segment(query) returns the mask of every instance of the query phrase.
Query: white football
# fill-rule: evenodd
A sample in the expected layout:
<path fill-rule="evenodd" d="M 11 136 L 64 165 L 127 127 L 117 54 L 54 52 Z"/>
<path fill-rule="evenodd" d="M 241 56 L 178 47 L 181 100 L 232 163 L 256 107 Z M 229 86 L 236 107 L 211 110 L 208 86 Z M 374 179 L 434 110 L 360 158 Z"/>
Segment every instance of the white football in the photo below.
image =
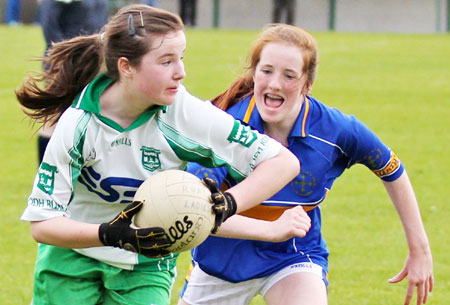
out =
<path fill-rule="evenodd" d="M 161 227 L 165 229 L 172 244 L 168 249 L 171 252 L 180 252 L 185 251 L 197 246 L 207 238 L 213 228 L 215 220 L 215 216 L 212 211 L 212 204 L 210 200 L 211 193 L 198 177 L 185 171 L 177 170 L 168 170 L 156 174 L 150 177 L 143 182 L 138 189 L 134 197 L 134 201 L 144 201 L 142 209 L 133 217 L 133 225 L 139 228 L 152 227 Z"/>

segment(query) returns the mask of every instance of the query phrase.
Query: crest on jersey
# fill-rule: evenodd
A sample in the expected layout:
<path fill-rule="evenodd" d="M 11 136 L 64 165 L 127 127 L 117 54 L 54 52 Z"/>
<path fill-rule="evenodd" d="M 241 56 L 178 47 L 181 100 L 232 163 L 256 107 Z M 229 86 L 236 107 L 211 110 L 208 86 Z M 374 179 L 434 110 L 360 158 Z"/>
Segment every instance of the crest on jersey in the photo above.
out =
<path fill-rule="evenodd" d="M 248 126 L 243 125 L 237 121 L 235 121 L 234 124 L 233 128 L 230 134 L 227 139 L 228 141 L 233 142 L 239 143 L 244 146 L 246 147 L 250 147 L 253 142 L 257 139 L 257 136 L 255 132 Z"/>
<path fill-rule="evenodd" d="M 54 188 L 55 174 L 59 172 L 58 171 L 56 166 L 49 165 L 48 163 L 43 162 L 40 167 L 38 171 L 38 175 L 39 179 L 37 185 L 37 187 L 43 191 L 44 192 L 50 195 L 53 194 Z"/>
<path fill-rule="evenodd" d="M 160 152 L 161 154 L 160 150 L 148 147 L 143 146 L 141 147 L 142 155 L 142 159 L 141 157 L 143 167 L 147 170 L 148 170 L 152 172 L 156 170 L 157 169 L 161 168 L 161 163 L 159 158 Z"/>
<path fill-rule="evenodd" d="M 301 171 L 300 173 L 290 184 L 294 191 L 294 192 L 303 197 L 309 196 L 314 190 L 316 186 L 316 180 L 315 178 L 310 172 L 306 171 Z"/>
<path fill-rule="evenodd" d="M 383 160 L 384 158 L 382 150 L 377 148 L 377 149 L 372 150 L 369 154 L 364 157 L 361 163 L 362 163 L 368 166 L 371 170 L 375 170 L 380 169 L 383 165 Z"/>

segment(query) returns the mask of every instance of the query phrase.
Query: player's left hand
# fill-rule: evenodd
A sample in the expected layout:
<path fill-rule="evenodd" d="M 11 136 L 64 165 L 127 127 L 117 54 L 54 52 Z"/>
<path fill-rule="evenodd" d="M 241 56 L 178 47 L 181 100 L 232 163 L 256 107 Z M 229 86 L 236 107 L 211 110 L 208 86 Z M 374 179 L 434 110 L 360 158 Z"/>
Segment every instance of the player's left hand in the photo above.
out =
<path fill-rule="evenodd" d="M 417 288 L 417 305 L 425 304 L 429 294 L 432 290 L 434 285 L 433 268 L 431 253 L 427 253 L 415 254 L 410 253 L 402 270 L 388 282 L 392 283 L 397 283 L 401 281 L 406 277 L 408 277 L 408 288 L 404 304 L 409 305 L 414 293 Z"/>
<path fill-rule="evenodd" d="M 307 213 L 306 213 L 301 205 L 285 210 L 279 218 L 271 222 L 272 230 L 273 236 L 270 241 L 273 242 L 281 242 L 294 237 L 299 237 L 301 238 L 305 236 L 309 230 L 311 226 L 311 220 Z"/>
<path fill-rule="evenodd" d="M 215 215 L 215 223 L 214 227 L 210 233 L 215 234 L 222 223 L 227 219 L 236 213 L 237 207 L 236 202 L 234 198 L 230 193 L 226 192 L 222 192 L 218 187 L 216 182 L 210 178 L 206 177 L 201 179 L 211 192 L 211 199 L 213 204 L 212 209 Z"/>

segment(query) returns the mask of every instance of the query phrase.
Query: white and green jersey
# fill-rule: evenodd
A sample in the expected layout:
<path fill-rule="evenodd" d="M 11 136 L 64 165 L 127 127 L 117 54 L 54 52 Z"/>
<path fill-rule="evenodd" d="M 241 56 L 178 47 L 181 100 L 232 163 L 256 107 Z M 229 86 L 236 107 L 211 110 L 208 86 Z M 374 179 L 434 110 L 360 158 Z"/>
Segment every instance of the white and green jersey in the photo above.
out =
<path fill-rule="evenodd" d="M 250 129 L 216 107 L 189 94 L 184 87 L 180 86 L 175 103 L 169 106 L 156 106 L 148 109 L 129 127 L 124 129 L 116 123 L 100 114 L 99 96 L 113 81 L 104 75 L 100 75 L 88 85 L 61 117 L 49 142 L 42 162 L 35 179 L 32 192 L 28 199 L 28 205 L 20 219 L 28 221 L 39 221 L 61 216 L 88 223 L 101 223 L 110 221 L 128 204 L 132 201 L 136 190 L 145 179 L 154 174 L 169 169 L 185 169 L 188 161 L 194 161 L 208 167 L 227 166 L 234 178 L 239 181 L 246 177 L 257 164 L 276 155 L 280 149 L 279 143 Z M 176 255 L 160 259 L 150 259 L 138 254 L 112 247 L 95 247 L 75 250 L 85 255 L 124 269 L 141 268 L 157 268 L 166 270 L 174 267 Z"/>

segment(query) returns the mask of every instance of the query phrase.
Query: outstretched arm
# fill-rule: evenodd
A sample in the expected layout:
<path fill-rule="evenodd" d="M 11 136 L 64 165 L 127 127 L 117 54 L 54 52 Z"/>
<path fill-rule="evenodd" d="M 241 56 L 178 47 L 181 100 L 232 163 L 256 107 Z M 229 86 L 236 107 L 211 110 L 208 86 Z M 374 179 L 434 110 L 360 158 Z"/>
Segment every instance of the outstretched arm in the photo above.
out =
<path fill-rule="evenodd" d="M 100 224 L 93 224 L 76 221 L 64 216 L 57 217 L 41 221 L 31 221 L 31 230 L 33 238 L 38 242 L 66 248 L 84 248 L 100 246 L 108 246 L 115 247 L 138 253 L 150 257 L 161 257 L 169 254 L 166 248 L 171 245 L 170 241 L 163 228 L 158 227 L 144 228 L 137 228 L 132 225 L 132 218 L 142 207 L 144 203 L 141 201 L 134 201 L 119 213 L 114 219 L 109 222 Z"/>
<path fill-rule="evenodd" d="M 31 232 L 34 239 L 38 242 L 66 248 L 83 248 L 101 246 L 103 245 L 100 241 L 98 232 L 99 228 L 99 224 L 82 223 L 63 216 L 61 216 L 42 221 L 35 221 L 31 222 Z"/>
<path fill-rule="evenodd" d="M 383 182 L 386 189 L 400 217 L 405 233 L 409 250 L 409 254 L 402 270 L 388 282 L 392 283 L 397 283 L 403 280 L 407 275 L 408 279 L 408 288 L 404 305 L 409 304 L 414 294 L 414 291 L 417 287 L 417 305 L 426 303 L 428 293 L 432 291 L 434 282 L 432 256 L 428 240 L 421 218 L 420 212 L 414 192 L 406 171 L 394 182 Z"/>
<path fill-rule="evenodd" d="M 311 225 L 311 221 L 308 215 L 300 205 L 287 210 L 276 220 L 270 221 L 255 219 L 239 215 L 235 215 L 231 217 L 225 222 L 221 226 L 219 230 L 215 235 L 220 237 L 245 239 L 267 241 L 272 242 L 281 242 L 293 237 L 304 237 L 309 230 Z"/>

